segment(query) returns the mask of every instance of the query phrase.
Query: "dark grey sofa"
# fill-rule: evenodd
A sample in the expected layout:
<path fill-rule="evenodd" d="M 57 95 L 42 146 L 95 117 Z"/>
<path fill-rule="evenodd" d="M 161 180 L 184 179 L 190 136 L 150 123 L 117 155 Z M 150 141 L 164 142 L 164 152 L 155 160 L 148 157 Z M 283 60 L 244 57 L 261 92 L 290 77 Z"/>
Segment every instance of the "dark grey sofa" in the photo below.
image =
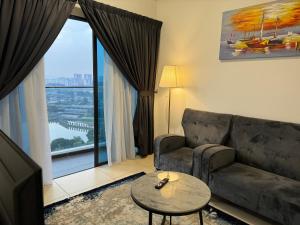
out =
<path fill-rule="evenodd" d="M 282 224 L 287 225 L 300 225 L 300 125 L 274 121 L 198 111 L 187 109 L 184 114 L 182 123 L 185 133 L 185 137 L 170 135 L 158 137 L 155 141 L 155 165 L 157 169 L 185 172 L 200 178 L 208 184 L 213 194 Z M 209 118 L 205 123 L 206 118 Z"/>

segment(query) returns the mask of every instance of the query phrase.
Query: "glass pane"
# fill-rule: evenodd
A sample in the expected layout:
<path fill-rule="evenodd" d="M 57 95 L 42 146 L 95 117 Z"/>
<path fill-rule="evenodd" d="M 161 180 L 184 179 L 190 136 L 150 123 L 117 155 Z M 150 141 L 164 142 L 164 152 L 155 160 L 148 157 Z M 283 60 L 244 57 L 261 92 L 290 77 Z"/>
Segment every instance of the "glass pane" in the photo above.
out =
<path fill-rule="evenodd" d="M 94 166 L 94 104 L 93 81 L 93 36 L 92 31 L 88 23 L 72 19 L 68 19 L 57 38 L 45 56 L 45 74 L 48 110 L 49 126 L 54 177 L 58 177 L 90 168 Z"/>
<path fill-rule="evenodd" d="M 105 129 L 104 118 L 103 89 L 103 75 L 104 55 L 104 51 L 103 47 L 99 41 L 97 39 L 97 66 L 98 72 L 97 76 L 98 82 L 98 115 L 99 121 L 98 125 L 99 143 L 99 148 L 98 163 L 102 164 L 107 162 L 107 153 L 106 146 Z"/>

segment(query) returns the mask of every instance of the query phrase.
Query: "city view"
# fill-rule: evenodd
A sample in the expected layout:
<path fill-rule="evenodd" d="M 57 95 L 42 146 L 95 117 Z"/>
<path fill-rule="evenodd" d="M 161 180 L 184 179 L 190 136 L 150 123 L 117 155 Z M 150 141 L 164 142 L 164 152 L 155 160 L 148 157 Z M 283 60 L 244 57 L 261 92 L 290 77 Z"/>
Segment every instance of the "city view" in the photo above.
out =
<path fill-rule="evenodd" d="M 79 74 L 77 73 L 72 76 L 74 77 L 66 77 L 50 78 L 46 78 L 46 87 L 93 87 L 93 78 L 92 74 Z"/>
<path fill-rule="evenodd" d="M 51 136 L 51 147 L 52 151 L 56 151 L 71 148 L 79 147 L 88 145 L 92 149 L 94 142 L 94 111 L 93 80 L 91 74 L 74 74 L 74 78 L 63 77 L 52 79 L 46 79 L 46 87 L 49 125 Z M 99 122 L 100 130 L 104 131 L 104 117 L 100 115 Z M 103 82 L 101 81 L 98 86 L 99 88 L 99 97 L 104 96 L 102 95 L 103 89 Z M 104 132 L 101 132 L 100 137 L 100 142 L 105 142 L 105 137 Z M 99 112 L 104 111 L 102 106 L 100 103 Z M 103 98 L 99 100 L 103 103 Z"/>
<path fill-rule="evenodd" d="M 88 145 L 93 145 L 94 139 L 94 132 L 93 128 L 94 124 L 93 89 L 93 80 L 91 74 L 74 74 L 73 77 L 46 78 L 48 113 L 49 126 L 51 133 L 51 149 L 54 151 Z M 67 87 L 86 87 L 88 88 L 65 88 Z M 64 88 L 58 88 L 63 86 Z"/>

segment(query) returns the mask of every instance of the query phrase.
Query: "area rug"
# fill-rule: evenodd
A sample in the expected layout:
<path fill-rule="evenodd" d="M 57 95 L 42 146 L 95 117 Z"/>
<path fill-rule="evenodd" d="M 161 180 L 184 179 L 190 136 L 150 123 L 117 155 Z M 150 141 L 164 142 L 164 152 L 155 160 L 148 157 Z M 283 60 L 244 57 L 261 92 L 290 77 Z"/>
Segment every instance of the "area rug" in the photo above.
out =
<path fill-rule="evenodd" d="M 131 183 L 136 179 L 144 175 L 144 173 L 140 173 L 101 187 L 60 202 L 47 206 L 44 211 L 46 225 L 144 225 L 148 224 L 148 212 L 142 209 L 133 202 L 130 195 Z M 204 225 L 244 225 L 246 224 L 224 213 L 209 206 L 207 206 L 203 212 Z M 195 225 L 199 224 L 199 214 L 194 214 L 192 215 L 172 218 L 172 225 Z M 162 216 L 153 214 L 153 225 L 159 225 L 162 223 Z M 168 218 L 165 224 L 169 224 Z"/>

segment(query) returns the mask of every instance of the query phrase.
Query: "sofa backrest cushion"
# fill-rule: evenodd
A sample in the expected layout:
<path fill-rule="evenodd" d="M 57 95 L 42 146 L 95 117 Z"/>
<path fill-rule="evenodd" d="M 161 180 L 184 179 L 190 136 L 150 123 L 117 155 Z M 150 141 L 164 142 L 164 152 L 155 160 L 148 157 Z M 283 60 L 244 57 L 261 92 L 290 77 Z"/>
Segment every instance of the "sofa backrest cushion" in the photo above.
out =
<path fill-rule="evenodd" d="M 297 180 L 300 180 L 300 125 L 298 124 L 287 123 L 275 121 L 259 119 L 238 116 L 234 116 L 230 138 L 230 145 L 236 149 L 237 153 L 236 157 L 237 161 L 258 168 Z"/>
<path fill-rule="evenodd" d="M 193 148 L 205 144 L 223 144 L 228 136 L 229 134 L 230 127 L 232 115 L 215 113 L 209 112 L 199 111 L 190 109 L 186 109 L 183 116 L 182 123 L 186 139 L 187 146 Z"/>

